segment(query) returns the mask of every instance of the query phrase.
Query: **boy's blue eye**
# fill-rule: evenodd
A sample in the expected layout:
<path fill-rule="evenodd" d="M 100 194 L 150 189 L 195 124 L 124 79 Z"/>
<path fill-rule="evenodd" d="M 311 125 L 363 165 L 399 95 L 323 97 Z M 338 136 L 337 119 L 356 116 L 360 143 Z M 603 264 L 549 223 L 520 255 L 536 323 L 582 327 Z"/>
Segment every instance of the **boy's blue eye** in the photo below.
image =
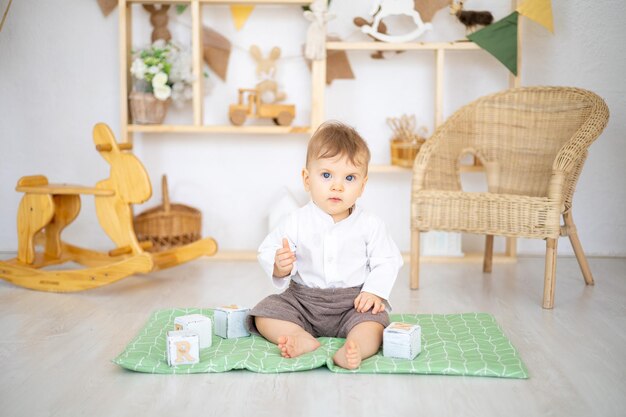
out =
<path fill-rule="evenodd" d="M 325 173 L 322 173 L 323 178 L 328 179 L 331 177 L 331 174 L 327 172 L 323 172 Z"/>
<path fill-rule="evenodd" d="M 347 177 L 346 175 L 346 180 L 349 182 L 351 182 L 355 180 L 355 177 L 352 175 L 348 175 Z"/>

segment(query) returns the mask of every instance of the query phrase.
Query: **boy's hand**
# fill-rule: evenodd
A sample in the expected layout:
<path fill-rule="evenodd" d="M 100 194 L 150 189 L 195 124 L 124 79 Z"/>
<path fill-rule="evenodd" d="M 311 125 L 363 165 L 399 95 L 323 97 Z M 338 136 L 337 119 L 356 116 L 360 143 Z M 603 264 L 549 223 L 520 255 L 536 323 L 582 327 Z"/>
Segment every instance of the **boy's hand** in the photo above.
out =
<path fill-rule="evenodd" d="M 275 259 L 273 275 L 280 278 L 288 276 L 291 272 L 293 268 L 293 264 L 296 260 L 295 253 L 291 251 L 287 238 L 283 238 L 282 241 L 283 247 L 278 249 L 276 252 Z"/>
<path fill-rule="evenodd" d="M 385 304 L 383 303 L 383 299 L 373 294 L 366 292 L 362 292 L 354 299 L 354 306 L 357 312 L 363 313 L 368 311 L 372 308 L 372 314 L 376 314 L 385 310 Z"/>

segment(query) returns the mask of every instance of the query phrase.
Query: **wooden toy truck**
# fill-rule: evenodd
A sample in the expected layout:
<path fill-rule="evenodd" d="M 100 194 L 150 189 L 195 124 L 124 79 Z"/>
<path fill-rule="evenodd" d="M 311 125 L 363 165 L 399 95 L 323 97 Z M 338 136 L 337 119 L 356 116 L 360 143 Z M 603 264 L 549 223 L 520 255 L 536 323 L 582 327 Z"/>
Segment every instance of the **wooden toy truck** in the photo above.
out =
<path fill-rule="evenodd" d="M 295 105 L 266 103 L 261 102 L 260 95 L 257 89 L 238 89 L 238 103 L 229 106 L 229 118 L 232 124 L 239 126 L 243 124 L 248 117 L 253 118 L 271 118 L 277 125 L 284 126 L 290 125 L 295 115 Z"/>

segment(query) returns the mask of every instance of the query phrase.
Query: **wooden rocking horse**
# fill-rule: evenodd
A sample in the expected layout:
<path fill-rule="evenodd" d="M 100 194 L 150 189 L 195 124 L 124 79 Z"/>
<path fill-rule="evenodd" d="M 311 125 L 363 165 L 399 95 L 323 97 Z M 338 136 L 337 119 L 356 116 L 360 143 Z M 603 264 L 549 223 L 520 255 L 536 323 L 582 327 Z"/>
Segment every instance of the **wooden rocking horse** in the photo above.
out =
<path fill-rule="evenodd" d="M 212 256 L 217 250 L 217 243 L 211 238 L 201 239 L 190 244 L 154 254 L 145 251 L 150 245 L 138 241 L 134 231 L 131 205 L 146 202 L 152 194 L 150 181 L 145 169 L 137 157 L 131 153 L 132 143 L 117 143 L 109 127 L 101 123 L 94 127 L 93 136 L 97 151 L 110 165 L 110 176 L 91 187 L 62 184 L 49 184 L 46 176 L 38 175 L 21 177 L 15 190 L 24 193 L 19 206 L 17 219 L 18 241 L 18 254 L 16 258 L 6 261 L 0 261 L 0 277 L 16 285 L 36 290 L 56 292 L 74 292 L 103 286 L 137 273 L 145 273 L 174 266 L 191 260 L 203 255 Z M 61 232 L 80 214 L 80 194 L 94 195 L 95 199 L 96 214 L 102 228 L 115 244 L 116 248 L 107 252 L 94 251 L 69 244 L 61 240 Z M 86 267 L 81 269 L 62 269 L 44 270 L 43 267 L 61 264 L 71 261 Z M 36 246 L 43 246 L 41 251 L 36 251 Z"/>

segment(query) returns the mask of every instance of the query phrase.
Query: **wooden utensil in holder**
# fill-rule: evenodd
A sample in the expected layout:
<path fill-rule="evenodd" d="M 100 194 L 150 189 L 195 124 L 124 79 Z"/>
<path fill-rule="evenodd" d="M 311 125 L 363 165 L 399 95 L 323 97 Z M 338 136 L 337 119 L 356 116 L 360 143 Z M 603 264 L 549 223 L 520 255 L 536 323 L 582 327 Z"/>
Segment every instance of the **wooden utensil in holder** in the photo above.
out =
<path fill-rule="evenodd" d="M 415 158 L 421 146 L 426 140 L 424 136 L 427 133 L 426 128 L 422 127 L 419 133 L 415 131 L 416 122 L 414 114 L 411 116 L 403 115 L 399 118 L 387 117 L 387 123 L 394 133 L 390 143 L 391 147 L 391 164 L 408 168 L 412 167 Z"/>

